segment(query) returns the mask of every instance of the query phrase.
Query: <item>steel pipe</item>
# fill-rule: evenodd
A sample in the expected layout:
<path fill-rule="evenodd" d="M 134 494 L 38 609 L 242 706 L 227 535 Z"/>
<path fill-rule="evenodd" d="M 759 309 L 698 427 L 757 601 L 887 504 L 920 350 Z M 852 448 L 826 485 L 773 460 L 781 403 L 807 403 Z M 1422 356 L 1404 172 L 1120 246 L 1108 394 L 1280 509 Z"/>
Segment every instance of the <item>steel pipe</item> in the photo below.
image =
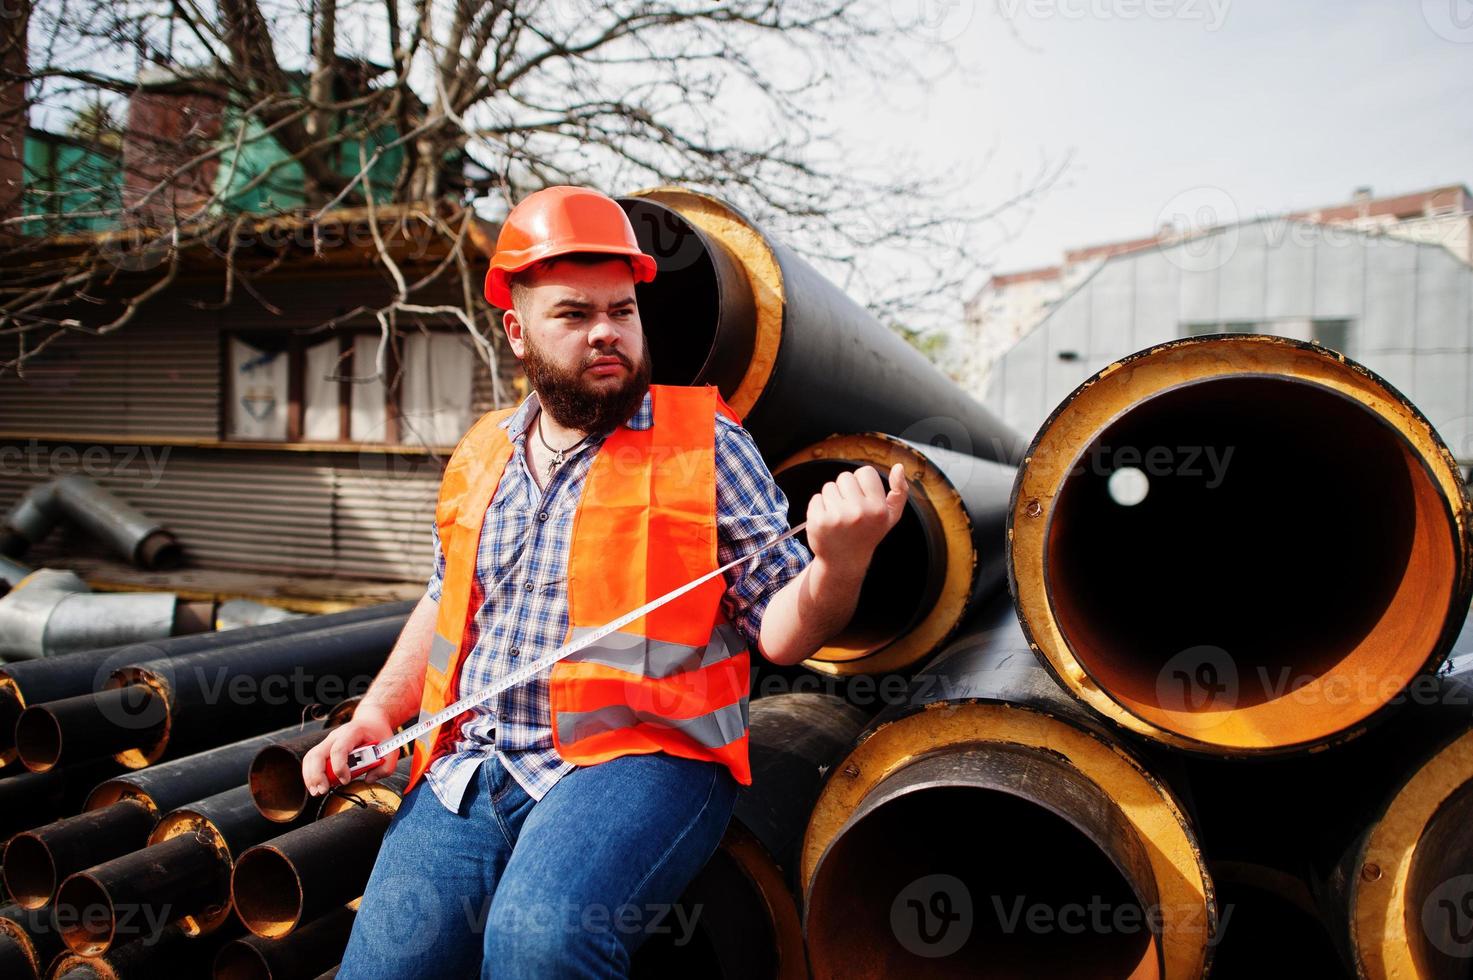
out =
<path fill-rule="evenodd" d="M 0 655 L 16 660 L 49 657 L 95 647 L 163 638 L 180 631 L 177 597 L 171 593 L 92 593 L 86 583 L 70 571 L 42 569 L 30 574 L 0 599 Z"/>
<path fill-rule="evenodd" d="M 833 436 L 796 452 L 773 469 L 773 477 L 789 501 L 791 524 L 804 520 L 809 499 L 838 474 L 871 464 L 884 476 L 895 463 L 904 465 L 912 490 L 900 522 L 881 540 L 862 586 L 856 613 L 844 629 L 804 663 L 811 669 L 835 675 L 871 674 L 912 668 L 939 649 L 956 631 L 981 598 L 1000 591 L 1005 581 L 1004 551 L 1008 501 L 1016 471 L 1010 466 L 877 433 Z"/>
<path fill-rule="evenodd" d="M 114 668 L 205 650 L 304 635 L 308 633 L 391 616 L 406 616 L 416 603 L 409 601 L 364 607 L 327 615 L 308 617 L 301 620 L 246 627 L 221 634 L 210 633 L 176 636 L 151 642 L 74 652 L 58 658 L 0 665 L 0 765 L 17 761 L 13 739 L 16 720 L 25 707 L 100 690 Z"/>
<path fill-rule="evenodd" d="M 52 770 L 44 773 L 21 772 L 0 778 L 0 841 L 18 832 L 50 822 L 62 816 L 76 813 L 91 790 L 101 781 L 117 774 L 123 767 L 110 758 Z"/>
<path fill-rule="evenodd" d="M 349 908 L 338 908 L 306 924 L 300 929 L 281 939 L 263 939 L 255 935 L 233 940 L 221 947 L 214 960 L 213 980 L 295 980 L 318 976 L 325 969 L 334 971 L 346 946 L 356 914 Z"/>
<path fill-rule="evenodd" d="M 179 927 L 171 925 L 157 935 L 132 941 L 110 948 L 106 954 L 94 957 L 67 952 L 59 958 L 52 974 L 53 980 L 157 980 L 161 977 L 184 978 L 208 976 L 214 956 L 238 929 L 226 927 L 208 936 L 192 937 Z"/>
<path fill-rule="evenodd" d="M 301 816 L 308 808 L 310 797 L 302 776 L 302 765 L 306 754 L 327 736 L 329 728 L 303 733 L 261 749 L 251 761 L 248 774 L 248 782 L 254 803 L 264 817 L 278 823 L 290 822 Z"/>
<path fill-rule="evenodd" d="M 29 910 L 17 905 L 0 906 L 0 975 L 10 980 L 38 980 L 49 975 L 50 968 L 64 948 L 59 935 L 52 925 L 47 912 Z"/>
<path fill-rule="evenodd" d="M 39 704 L 22 711 L 16 723 L 14 737 L 17 753 L 22 764 L 32 772 L 45 772 L 64 764 L 112 756 L 138 744 L 158 738 L 163 730 L 163 712 L 159 697 L 151 688 L 131 686 Z"/>
<path fill-rule="evenodd" d="M 26 708 L 16 726 L 31 736 L 17 749 L 36 760 L 59 757 L 68 741 L 80 740 L 95 754 L 108 751 L 128 768 L 141 768 L 167 757 L 176 758 L 269 729 L 301 721 L 305 710 L 316 704 L 331 704 L 365 689 L 401 631 L 407 616 L 392 615 L 301 633 L 195 651 L 120 667 L 112 671 L 100 693 L 80 696 L 79 702 L 91 698 L 94 708 L 73 707 L 54 722 L 28 724 L 28 716 L 48 714 L 44 705 Z M 131 699 L 141 706 L 138 714 L 129 716 L 108 707 L 117 699 Z M 67 752 L 70 760 L 88 754 L 81 748 Z M 149 694 L 127 693 L 127 688 L 144 688 Z M 67 718 L 84 719 L 78 725 L 67 725 Z"/>
<path fill-rule="evenodd" d="M 149 569 L 170 568 L 178 565 L 182 557 L 180 545 L 171 532 L 86 476 L 71 474 L 31 487 L 4 519 L 4 533 L 0 537 L 0 549 L 10 558 L 20 558 L 33 545 L 45 537 L 60 520 L 68 519 L 90 536 L 103 542 L 124 559 Z"/>
<path fill-rule="evenodd" d="M 644 251 L 656 258 L 660 271 L 652 282 L 635 286 L 656 382 L 716 385 L 769 460 L 782 459 L 799 448 L 836 433 L 872 430 L 1016 465 L 1026 443 L 944 375 L 918 351 L 738 210 L 711 196 L 673 187 L 643 190 L 620 200 Z"/>
<path fill-rule="evenodd" d="M 164 815 L 150 835 L 147 847 L 70 875 L 61 883 L 54 905 L 63 940 L 72 951 L 85 956 L 104 955 L 123 936 L 121 915 L 167 920 L 192 937 L 212 933 L 226 923 L 231 911 L 230 875 L 236 857 L 281 829 L 257 813 L 246 786 L 238 786 Z"/>
<path fill-rule="evenodd" d="M 1178 748 L 1210 754 L 1265 754 L 1306 750 L 1358 735 L 1404 685 L 1439 665 L 1460 628 L 1469 603 L 1468 496 L 1452 455 L 1424 417 L 1376 374 L 1330 350 L 1280 337 L 1235 335 L 1179 340 L 1140 352 L 1102 370 L 1065 399 L 1039 431 L 1018 474 L 1009 521 L 1010 583 L 1029 639 L 1052 673 L 1073 695 L 1121 727 Z"/>
<path fill-rule="evenodd" d="M 264 939 L 278 939 L 291 934 L 300 926 L 342 905 L 356 906 L 370 875 L 381 843 L 406 787 L 410 760 L 404 759 L 389 776 L 370 784 L 360 779 L 349 783 L 325 798 L 318 820 L 259 845 L 241 855 L 231 883 L 238 916 L 251 933 Z"/>
<path fill-rule="evenodd" d="M 98 784 L 87 797 L 83 812 L 16 835 L 10 841 L 4 864 L 4 881 L 17 902 L 28 908 L 40 908 L 52 899 L 60 882 L 73 873 L 144 847 L 160 816 L 192 802 L 238 786 L 252 758 L 265 747 L 297 736 L 300 730 L 294 726 L 144 769 L 129 772 Z"/>
<path fill-rule="evenodd" d="M 984 605 L 971 629 L 912 680 L 907 701 L 885 708 L 826 779 L 805 834 L 800 870 L 810 962 L 817 977 L 1029 975 L 1074 976 L 1086 960 L 1093 975 L 1198 978 L 1207 970 L 1215 922 L 1212 886 L 1191 826 L 1170 787 L 1096 720 L 1068 698 L 1036 664 L 1005 600 Z"/>
<path fill-rule="evenodd" d="M 685 890 L 677 905 L 689 911 L 678 919 L 695 924 L 689 936 L 672 929 L 668 934 L 654 934 L 636 951 L 631 964 L 631 977 L 693 976 L 750 980 L 806 980 L 808 972 L 799 913 L 793 893 L 799 844 L 825 771 L 847 751 L 869 716 L 832 694 L 791 693 L 759 698 L 750 703 L 749 737 L 753 781 L 737 798 L 731 823 L 713 857 Z"/>

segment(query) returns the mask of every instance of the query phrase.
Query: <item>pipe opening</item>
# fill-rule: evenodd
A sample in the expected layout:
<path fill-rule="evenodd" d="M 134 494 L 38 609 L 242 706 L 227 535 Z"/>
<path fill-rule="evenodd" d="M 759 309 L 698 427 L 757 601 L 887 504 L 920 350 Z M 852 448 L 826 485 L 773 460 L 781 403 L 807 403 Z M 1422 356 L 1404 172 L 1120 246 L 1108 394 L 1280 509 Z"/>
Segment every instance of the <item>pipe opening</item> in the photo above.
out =
<path fill-rule="evenodd" d="M 113 941 L 117 920 L 111 897 L 103 885 L 88 875 L 75 874 L 62 883 L 56 898 L 55 918 L 62 939 L 71 950 L 82 956 L 98 956 L 107 951 Z"/>
<path fill-rule="evenodd" d="M 51 900 L 58 884 L 56 865 L 50 850 L 44 842 L 31 831 L 13 836 L 4 849 L 4 873 L 5 885 L 16 902 L 26 909 L 39 909 Z"/>
<path fill-rule="evenodd" d="M 1282 976 L 1319 977 L 1345 976 L 1344 965 L 1324 922 L 1304 904 L 1282 890 L 1231 877 L 1214 879 L 1219 887 L 1220 930 L 1212 961 L 1212 975 L 1227 977 L 1252 976 L 1264 972 L 1266 952 L 1272 951 L 1273 974 Z"/>
<path fill-rule="evenodd" d="M 924 617 L 939 596 L 945 573 L 946 538 L 934 512 L 922 499 L 913 494 L 896 526 L 879 542 L 862 585 L 854 616 L 842 630 L 813 656 L 815 660 L 844 661 L 866 657 L 898 639 Z M 804 521 L 810 498 L 841 473 L 853 471 L 866 464 L 849 460 L 824 459 L 790 466 L 773 477 L 788 500 L 790 525 Z M 807 544 L 806 531 L 799 536 Z"/>
<path fill-rule="evenodd" d="M 282 853 L 270 847 L 258 846 L 241 855 L 235 867 L 233 896 L 238 915 L 252 933 L 263 938 L 279 938 L 291 933 L 300 919 L 304 900 L 301 883 L 291 861 Z"/>
<path fill-rule="evenodd" d="M 1099 435 L 1077 460 L 1053 504 L 1046 534 L 1045 574 L 1054 615 L 1073 655 L 1101 687 L 1148 723 L 1208 741 L 1252 746 L 1283 745 L 1333 735 L 1375 711 L 1424 665 L 1438 643 L 1457 569 L 1451 529 L 1438 485 L 1397 431 L 1361 404 L 1321 386 L 1284 378 L 1241 376 L 1194 382 L 1137 403 Z M 1143 475 L 1125 480 L 1139 497 L 1128 504 L 1119 499 L 1118 473 L 1133 468 Z"/>
<path fill-rule="evenodd" d="M 1437 809 L 1417 843 L 1407 881 L 1404 910 L 1405 932 L 1420 975 L 1435 980 L 1466 980 L 1470 975 L 1470 957 L 1473 953 L 1473 837 L 1467 830 L 1473 823 L 1473 780 L 1461 784 Z"/>
<path fill-rule="evenodd" d="M 30 771 L 39 773 L 48 771 L 55 767 L 60 760 L 63 742 L 62 731 L 57 719 L 48 711 L 40 707 L 32 707 L 21 712 L 15 724 L 15 736 L 16 750 L 23 763 Z"/>
<path fill-rule="evenodd" d="M 1117 860 L 1140 861 L 1145 849 L 1129 830 L 1070 800 L 1073 789 L 1050 805 L 987 785 L 986 777 L 967 785 L 944 780 L 969 779 L 957 770 L 942 780 L 918 777 L 887 798 L 883 782 L 857 811 L 815 867 L 809 894 L 806 927 L 810 954 L 817 974 L 865 977 L 1076 977 L 1085 962 L 1090 976 L 1159 976 L 1158 906 L 1152 881 L 1127 877 Z M 1052 807 L 1059 802 L 1079 808 L 1105 836 L 1099 842 Z M 1099 794 L 1078 776 L 1069 785 Z M 1045 766 L 1032 770 L 1046 783 L 1053 779 Z"/>
<path fill-rule="evenodd" d="M 755 345 L 755 314 L 750 285 L 740 264 L 721 244 L 709 238 L 676 211 L 655 202 L 636 198 L 621 200 L 643 251 L 657 258 L 658 272 L 653 282 L 636 284 L 636 298 L 652 361 L 652 383 L 686 385 L 715 383 L 723 396 L 730 399 L 743 377 Z"/>
<path fill-rule="evenodd" d="M 308 795 L 301 773 L 301 757 L 290 748 L 280 745 L 272 745 L 264 748 L 256 755 L 251 764 L 248 777 L 251 795 L 259 811 L 269 820 L 281 823 L 290 822 L 302 814 L 308 802 Z"/>

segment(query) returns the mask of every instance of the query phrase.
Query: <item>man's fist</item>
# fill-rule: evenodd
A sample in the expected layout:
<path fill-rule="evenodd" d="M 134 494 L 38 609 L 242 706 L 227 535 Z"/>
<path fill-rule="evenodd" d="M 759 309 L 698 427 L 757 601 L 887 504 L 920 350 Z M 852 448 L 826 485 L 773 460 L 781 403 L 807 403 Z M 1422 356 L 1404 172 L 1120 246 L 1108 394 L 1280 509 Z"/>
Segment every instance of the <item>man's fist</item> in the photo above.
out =
<path fill-rule="evenodd" d="M 899 520 L 908 496 L 908 484 L 902 464 L 897 463 L 890 469 L 888 493 L 875 467 L 866 465 L 852 472 L 845 472 L 826 484 L 810 500 L 807 511 L 807 541 L 815 556 L 838 568 L 862 568 L 867 565 L 877 544 Z"/>
<path fill-rule="evenodd" d="M 349 721 L 330 731 L 326 738 L 311 749 L 303 759 L 302 773 L 305 786 L 313 796 L 323 795 L 334 785 L 342 785 L 354 778 L 365 778 L 371 781 L 381 778 L 392 772 L 398 760 L 397 754 L 392 754 L 375 765 L 350 778 L 347 760 L 348 753 L 361 746 L 378 743 L 394 735 L 394 726 L 378 709 L 360 704 Z"/>

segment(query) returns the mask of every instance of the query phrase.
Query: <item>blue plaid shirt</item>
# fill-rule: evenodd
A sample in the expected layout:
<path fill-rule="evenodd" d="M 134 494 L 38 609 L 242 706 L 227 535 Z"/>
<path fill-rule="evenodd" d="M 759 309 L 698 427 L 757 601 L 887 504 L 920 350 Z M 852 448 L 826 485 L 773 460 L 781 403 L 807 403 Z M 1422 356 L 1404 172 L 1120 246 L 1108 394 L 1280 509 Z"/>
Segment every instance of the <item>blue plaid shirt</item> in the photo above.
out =
<path fill-rule="evenodd" d="M 515 448 L 486 515 L 480 538 L 469 606 L 475 611 L 465 632 L 458 690 L 461 695 L 486 687 L 528 658 L 544 655 L 563 645 L 568 629 L 566 586 L 568 551 L 574 517 L 589 467 L 606 435 L 594 434 L 557 466 L 540 492 L 526 465 L 525 439 L 540 407 L 535 391 L 503 423 Z M 475 709 L 452 750 L 434 761 L 425 777 L 445 807 L 456 812 L 479 764 L 495 753 L 530 796 L 539 800 L 574 764 L 564 761 L 553 746 L 548 689 L 548 670 Z M 719 565 L 727 563 L 788 530 L 787 504 L 746 430 L 718 413 L 715 452 Z M 801 572 L 812 556 L 795 537 L 726 573 L 725 614 L 747 639 L 754 661 L 763 613 L 772 596 Z M 427 587 L 431 598 L 440 601 L 445 558 L 434 527 L 435 567 Z M 640 408 L 624 425 L 639 431 L 652 425 L 651 396 L 647 393 Z"/>

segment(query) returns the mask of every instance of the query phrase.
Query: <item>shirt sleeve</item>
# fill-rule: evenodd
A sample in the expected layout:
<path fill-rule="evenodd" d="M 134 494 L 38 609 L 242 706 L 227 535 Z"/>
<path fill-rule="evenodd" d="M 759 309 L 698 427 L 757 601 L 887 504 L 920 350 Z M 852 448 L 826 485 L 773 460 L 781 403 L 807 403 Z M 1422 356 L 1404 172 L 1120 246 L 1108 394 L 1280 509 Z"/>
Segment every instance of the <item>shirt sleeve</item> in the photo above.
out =
<path fill-rule="evenodd" d="M 432 532 L 434 556 L 433 567 L 427 586 L 427 592 L 433 601 L 439 602 L 442 592 L 445 561 L 437 525 L 432 520 Z"/>
<path fill-rule="evenodd" d="M 717 415 L 716 480 L 718 537 L 718 563 L 723 565 L 758 548 L 789 530 L 788 502 L 771 475 L 748 431 L 721 415 Z M 805 568 L 813 556 L 796 536 L 725 573 L 727 587 L 722 606 L 727 617 L 742 633 L 755 654 L 762 619 L 770 599 Z"/>

